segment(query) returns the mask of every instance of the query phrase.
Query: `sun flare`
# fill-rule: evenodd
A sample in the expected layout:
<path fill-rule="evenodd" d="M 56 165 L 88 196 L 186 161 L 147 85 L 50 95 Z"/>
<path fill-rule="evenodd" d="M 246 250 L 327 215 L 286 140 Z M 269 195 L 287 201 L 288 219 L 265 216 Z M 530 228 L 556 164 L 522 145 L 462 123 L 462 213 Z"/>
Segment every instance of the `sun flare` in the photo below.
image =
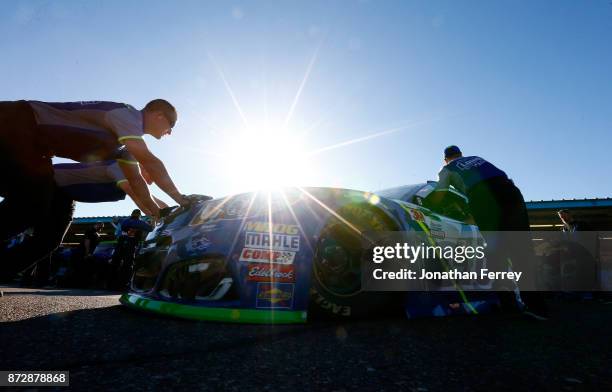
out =
<path fill-rule="evenodd" d="M 227 169 L 227 175 L 239 182 L 245 187 L 251 190 L 270 190 L 290 186 L 303 185 L 308 182 L 314 170 L 309 161 L 304 142 L 297 134 L 290 131 L 278 129 L 264 129 L 260 128 L 239 133 L 233 141 L 231 148 L 231 160 L 224 165 Z"/>

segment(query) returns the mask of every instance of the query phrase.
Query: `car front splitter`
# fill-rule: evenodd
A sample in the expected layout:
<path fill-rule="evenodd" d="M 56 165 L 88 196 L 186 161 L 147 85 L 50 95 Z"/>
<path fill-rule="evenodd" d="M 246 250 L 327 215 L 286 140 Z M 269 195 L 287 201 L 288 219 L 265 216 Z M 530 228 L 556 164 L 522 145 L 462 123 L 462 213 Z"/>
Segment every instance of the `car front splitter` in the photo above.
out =
<path fill-rule="evenodd" d="M 307 311 L 294 311 L 267 309 L 266 310 L 256 309 L 224 308 L 209 307 L 190 305 L 152 299 L 138 294 L 130 293 L 121 295 L 120 302 L 128 307 L 149 312 L 175 317 L 196 320 L 243 323 L 262 324 L 288 324 L 305 323 L 307 319 Z"/>

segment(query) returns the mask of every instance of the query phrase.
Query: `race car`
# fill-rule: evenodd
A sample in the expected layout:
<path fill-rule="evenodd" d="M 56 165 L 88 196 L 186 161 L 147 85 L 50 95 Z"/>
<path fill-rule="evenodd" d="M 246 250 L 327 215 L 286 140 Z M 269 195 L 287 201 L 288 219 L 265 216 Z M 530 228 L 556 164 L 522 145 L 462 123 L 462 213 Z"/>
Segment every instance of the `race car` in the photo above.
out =
<path fill-rule="evenodd" d="M 436 182 L 431 182 L 395 188 L 374 193 L 336 188 L 288 188 L 280 190 L 246 193 L 213 200 L 198 199 L 188 208 L 174 207 L 146 238 L 136 259 L 130 291 L 121 297 L 121 302 L 129 307 L 171 316 L 203 320 L 255 323 L 304 323 L 311 316 L 327 316 L 341 318 L 361 318 L 383 313 L 403 312 L 407 317 L 438 316 L 461 313 L 479 313 L 491 307 L 497 300 L 488 293 L 470 292 L 469 287 L 452 284 L 444 290 L 433 292 L 374 292 L 361 290 L 361 264 L 368 251 L 362 247 L 363 234 L 368 232 L 411 231 L 424 233 L 430 242 L 448 244 L 460 237 L 482 242 L 482 237 L 470 218 L 466 197 L 452 188 L 436 191 Z M 432 195 L 442 191 L 441 202 L 434 205 Z"/>

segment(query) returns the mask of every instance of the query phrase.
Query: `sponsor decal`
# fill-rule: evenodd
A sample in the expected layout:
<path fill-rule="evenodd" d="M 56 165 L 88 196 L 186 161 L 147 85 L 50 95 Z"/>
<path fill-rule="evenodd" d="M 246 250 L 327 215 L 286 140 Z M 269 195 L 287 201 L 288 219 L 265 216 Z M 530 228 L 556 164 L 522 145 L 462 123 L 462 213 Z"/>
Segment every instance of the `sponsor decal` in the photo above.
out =
<path fill-rule="evenodd" d="M 482 158 L 478 157 L 473 157 L 473 158 L 460 161 L 458 161 L 456 166 L 461 170 L 468 170 L 474 167 L 478 167 L 485 163 L 485 162 Z"/>
<path fill-rule="evenodd" d="M 438 239 L 439 240 L 444 240 L 446 237 L 446 232 L 444 229 L 442 224 L 438 222 L 429 221 L 428 224 L 430 231 L 430 235 L 434 238 Z"/>
<path fill-rule="evenodd" d="M 422 212 L 418 210 L 414 209 L 408 209 L 410 210 L 410 214 L 413 220 L 424 222 L 425 218 Z"/>
<path fill-rule="evenodd" d="M 188 250 L 193 251 L 203 251 L 208 249 L 212 243 L 207 237 L 205 234 L 201 233 L 201 234 L 194 235 L 191 239 L 190 244 L 188 248 Z"/>
<path fill-rule="evenodd" d="M 256 308 L 266 308 L 289 309 L 292 307 L 293 303 L 294 287 L 294 283 L 257 283 L 256 304 Z"/>
<path fill-rule="evenodd" d="M 210 263 L 196 263 L 198 264 L 193 264 L 189 265 L 188 270 L 189 273 L 196 273 L 203 272 L 209 269 L 210 265 Z"/>
<path fill-rule="evenodd" d="M 430 230 L 430 233 L 433 238 L 440 239 L 444 239 L 446 238 L 446 234 L 444 231 L 436 230 L 432 230 L 434 229 Z"/>
<path fill-rule="evenodd" d="M 245 247 L 251 248 L 290 251 L 299 251 L 300 247 L 300 238 L 298 235 L 274 234 L 259 232 L 251 232 L 247 231 L 245 234 Z"/>
<path fill-rule="evenodd" d="M 352 310 L 351 306 L 345 305 L 340 305 L 332 302 L 328 300 L 324 297 L 315 289 L 311 288 L 310 292 L 313 300 L 319 307 L 325 310 L 329 311 L 334 314 L 342 316 L 350 316 Z"/>
<path fill-rule="evenodd" d="M 439 222 L 429 222 L 429 226 L 431 230 L 443 231 L 443 227 L 441 223 Z"/>
<path fill-rule="evenodd" d="M 203 232 L 209 232 L 213 231 L 217 229 L 217 225 L 215 224 L 204 224 L 198 228 L 198 231 Z"/>
<path fill-rule="evenodd" d="M 207 222 L 212 221 L 217 219 L 220 214 L 221 207 L 219 206 L 221 202 L 220 200 L 215 200 L 207 203 L 205 205 L 199 213 L 195 215 L 189 225 L 192 226 L 200 225 Z"/>
<path fill-rule="evenodd" d="M 270 232 L 278 234 L 296 235 L 299 234 L 299 229 L 297 225 L 293 225 L 281 223 L 273 223 L 271 227 L 269 222 L 265 221 L 257 221 L 253 222 L 247 222 L 245 226 L 245 231 L 251 232 L 268 233 Z"/>
<path fill-rule="evenodd" d="M 240 256 L 239 261 L 245 261 L 251 263 L 268 263 L 283 264 L 287 265 L 292 264 L 295 258 L 295 252 L 285 251 L 280 251 L 265 249 L 249 248 L 245 247 L 241 252 Z"/>
<path fill-rule="evenodd" d="M 295 272 L 292 265 L 254 264 L 250 264 L 248 267 L 247 281 L 258 281 L 269 282 L 273 281 L 283 283 L 291 283 L 295 282 Z"/>
<path fill-rule="evenodd" d="M 189 225 L 192 226 L 200 225 L 207 222 L 228 219 L 235 219 L 245 217 L 250 201 L 249 195 L 241 195 L 243 196 L 210 201 L 206 203 L 202 209 L 192 220 Z"/>
<path fill-rule="evenodd" d="M 249 203 L 249 198 L 245 197 L 236 197 L 238 198 L 233 198 L 226 203 L 221 214 L 221 218 L 225 219 L 229 219 L 240 218 L 246 215 L 248 209 Z"/>

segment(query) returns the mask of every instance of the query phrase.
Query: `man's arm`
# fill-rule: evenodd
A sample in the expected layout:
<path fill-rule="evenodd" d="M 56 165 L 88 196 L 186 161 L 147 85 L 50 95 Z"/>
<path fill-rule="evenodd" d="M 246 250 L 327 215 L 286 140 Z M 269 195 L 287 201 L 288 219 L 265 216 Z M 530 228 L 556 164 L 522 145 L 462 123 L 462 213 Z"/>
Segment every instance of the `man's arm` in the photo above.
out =
<path fill-rule="evenodd" d="M 159 208 L 152 198 L 147 185 L 141 175 L 137 164 L 126 163 L 118 161 L 120 168 L 128 181 L 131 193 L 126 192 L 134 201 L 141 210 L 149 215 L 157 217 L 159 214 Z M 119 183 L 124 184 L 125 182 Z"/>
<path fill-rule="evenodd" d="M 145 215 L 153 216 L 153 214 L 146 205 L 146 204 L 141 201 L 139 197 L 135 194 L 130 185 L 128 181 L 122 181 L 118 183 L 119 188 L 128 195 Z"/>
<path fill-rule="evenodd" d="M 169 206 L 163 201 L 159 199 L 154 196 L 152 196 L 152 197 L 157 204 L 160 208 L 168 208 Z"/>
<path fill-rule="evenodd" d="M 133 139 L 125 139 L 124 143 L 128 150 L 133 156 L 144 168 L 147 171 L 154 183 L 180 205 L 185 205 L 189 204 L 189 200 L 180 193 L 170 177 L 162 161 L 155 156 L 148 148 L 143 140 Z"/>
<path fill-rule="evenodd" d="M 451 181 L 451 177 L 450 179 L 451 174 L 450 170 L 449 170 L 444 167 L 438 172 L 438 182 L 434 191 L 429 197 L 429 200 L 432 206 L 437 205 L 441 203 L 444 197 L 445 193 L 440 191 L 441 190 L 449 188 Z"/>
<path fill-rule="evenodd" d="M 144 168 L 141 168 L 141 174 L 148 185 L 151 185 L 153 182 L 150 176 Z M 169 206 L 163 201 L 152 195 L 153 199 L 160 208 L 168 208 Z"/>
<path fill-rule="evenodd" d="M 448 169 L 446 167 L 442 167 L 438 174 L 438 182 L 436 186 L 436 189 L 448 189 L 451 184 L 451 178 L 452 172 Z"/>

